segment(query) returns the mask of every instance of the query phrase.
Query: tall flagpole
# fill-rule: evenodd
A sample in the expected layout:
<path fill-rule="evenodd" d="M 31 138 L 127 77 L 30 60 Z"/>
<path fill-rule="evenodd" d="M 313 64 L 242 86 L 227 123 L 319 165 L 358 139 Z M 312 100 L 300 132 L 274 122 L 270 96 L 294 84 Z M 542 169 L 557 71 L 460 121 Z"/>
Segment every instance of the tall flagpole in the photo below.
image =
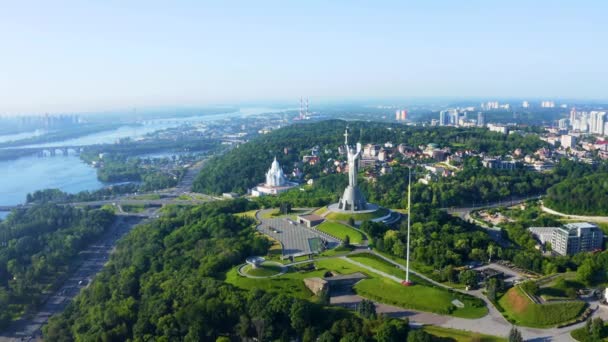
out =
<path fill-rule="evenodd" d="M 407 231 L 407 241 L 406 264 L 406 284 L 410 284 L 409 277 L 409 271 L 410 249 L 410 229 L 411 207 L 411 166 L 409 167 L 408 180 L 408 208 Z"/>

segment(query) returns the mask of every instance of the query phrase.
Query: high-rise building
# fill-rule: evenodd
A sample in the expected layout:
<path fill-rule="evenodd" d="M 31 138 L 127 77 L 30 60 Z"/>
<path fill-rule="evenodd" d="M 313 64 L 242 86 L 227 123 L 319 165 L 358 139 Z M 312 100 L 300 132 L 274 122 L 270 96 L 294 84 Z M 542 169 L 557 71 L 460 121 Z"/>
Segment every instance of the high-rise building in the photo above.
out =
<path fill-rule="evenodd" d="M 396 110 L 395 117 L 397 122 L 398 121 L 406 121 L 407 115 L 408 114 L 407 110 L 403 109 L 404 110 Z"/>
<path fill-rule="evenodd" d="M 577 143 L 577 139 L 575 136 L 569 135 L 562 135 L 560 139 L 560 141 L 562 148 L 567 149 L 567 148 L 571 148 L 571 149 L 575 147 Z"/>
<path fill-rule="evenodd" d="M 522 103 L 522 107 L 525 108 L 529 108 L 530 106 L 528 101 L 523 101 Z"/>
<path fill-rule="evenodd" d="M 594 111 L 593 111 L 589 113 L 589 132 L 592 133 L 597 134 L 604 135 L 604 131 L 606 112 Z"/>
<path fill-rule="evenodd" d="M 568 127 L 568 119 L 560 119 L 558 122 L 558 126 L 560 130 L 566 130 Z"/>
<path fill-rule="evenodd" d="M 459 126 L 459 115 L 458 111 L 453 109 L 449 111 L 449 120 L 450 124 L 455 126 Z"/>
<path fill-rule="evenodd" d="M 594 224 L 583 222 L 579 223 L 573 223 L 567 224 L 562 227 L 553 230 L 551 237 L 551 245 L 554 252 L 563 255 L 571 255 L 582 252 L 598 250 L 602 249 L 603 243 L 603 231 Z"/>
<path fill-rule="evenodd" d="M 449 124 L 449 118 L 447 109 L 442 111 L 440 111 L 439 125 L 441 126 L 445 126 Z"/>
<path fill-rule="evenodd" d="M 478 112 L 477 119 L 477 126 L 482 127 L 486 126 L 485 125 L 485 114 L 482 112 Z"/>

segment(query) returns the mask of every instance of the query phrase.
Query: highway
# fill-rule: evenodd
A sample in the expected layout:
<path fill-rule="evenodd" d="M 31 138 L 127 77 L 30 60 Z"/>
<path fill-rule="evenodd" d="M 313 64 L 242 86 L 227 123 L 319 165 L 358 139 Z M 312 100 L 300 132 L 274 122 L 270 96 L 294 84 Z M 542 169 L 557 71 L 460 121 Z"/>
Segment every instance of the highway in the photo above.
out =
<path fill-rule="evenodd" d="M 41 328 L 53 314 L 62 312 L 69 303 L 80 291 L 83 287 L 88 286 L 95 276 L 106 264 L 118 240 L 127 233 L 136 225 L 154 216 L 156 212 L 151 210 L 137 215 L 118 215 L 114 224 L 98 241 L 79 253 L 79 258 L 73 262 L 80 264 L 70 277 L 65 280 L 62 286 L 46 298 L 45 303 L 35 312 L 16 321 L 5 331 L 0 334 L 0 341 L 34 341 L 41 340 Z"/>
<path fill-rule="evenodd" d="M 96 275 L 105 266 L 119 239 L 129 232 L 135 225 L 152 220 L 157 217 L 159 207 L 170 204 L 194 205 L 219 199 L 215 197 L 189 193 L 196 176 L 205 163 L 199 163 L 188 170 L 185 176 L 176 187 L 157 193 L 147 193 L 161 195 L 161 199 L 148 200 L 144 199 L 134 199 L 130 196 L 124 196 L 109 200 L 89 202 L 67 203 L 65 205 L 99 207 L 107 204 L 116 206 L 119 212 L 115 222 L 109 230 L 97 241 L 79 253 L 79 257 L 74 262 L 79 264 L 74 272 L 51 294 L 45 299 L 43 304 L 34 312 L 28 313 L 18 320 L 12 323 L 10 327 L 0 334 L 0 342 L 9 341 L 42 341 L 41 328 L 52 315 L 62 312 L 72 299 L 78 295 L 81 289 L 89 285 Z M 147 208 L 142 213 L 123 213 L 122 205 L 143 205 Z M 8 209 L 26 208 L 30 205 L 20 205 Z M 183 195 L 190 196 L 190 200 L 178 198 Z M 137 194 L 144 198 L 146 194 Z"/>

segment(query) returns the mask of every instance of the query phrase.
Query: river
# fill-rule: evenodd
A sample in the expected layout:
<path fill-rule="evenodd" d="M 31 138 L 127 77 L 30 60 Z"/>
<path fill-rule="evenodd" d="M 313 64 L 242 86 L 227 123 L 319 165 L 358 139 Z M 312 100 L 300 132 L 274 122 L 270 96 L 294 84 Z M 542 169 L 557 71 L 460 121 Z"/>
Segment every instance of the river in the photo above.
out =
<path fill-rule="evenodd" d="M 0 205 L 17 205 L 25 202 L 26 195 L 37 190 L 56 188 L 70 193 L 74 193 L 85 190 L 97 190 L 105 185 L 97 180 L 95 169 L 84 163 L 77 156 L 60 156 L 45 158 L 39 158 L 35 156 L 0 162 Z M 256 108 L 242 108 L 239 112 L 193 117 L 185 117 L 151 120 L 140 126 L 125 126 L 112 130 L 89 135 L 73 139 L 46 144 L 32 145 L 30 146 L 82 146 L 94 144 L 113 143 L 120 138 L 129 137 L 133 138 L 156 131 L 179 126 L 186 123 L 206 122 L 224 119 L 284 111 L 290 109 Z M 7 214 L 0 213 L 0 219 Z"/>

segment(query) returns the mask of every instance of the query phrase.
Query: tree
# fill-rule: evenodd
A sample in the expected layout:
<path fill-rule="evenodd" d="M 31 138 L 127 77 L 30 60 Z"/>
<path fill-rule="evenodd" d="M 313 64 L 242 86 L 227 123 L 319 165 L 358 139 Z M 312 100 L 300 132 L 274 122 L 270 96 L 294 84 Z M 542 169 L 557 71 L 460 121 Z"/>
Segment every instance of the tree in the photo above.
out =
<path fill-rule="evenodd" d="M 291 213 L 292 210 L 291 203 L 287 202 L 282 202 L 280 205 L 280 213 L 284 215 Z"/>
<path fill-rule="evenodd" d="M 582 282 L 589 285 L 592 281 L 593 280 L 594 272 L 593 261 L 590 259 L 586 259 L 583 263 L 577 270 L 577 279 Z"/>
<path fill-rule="evenodd" d="M 434 341 L 432 336 L 421 329 L 417 329 L 419 330 L 413 330 L 409 332 L 407 338 L 407 342 L 430 342 Z"/>
<path fill-rule="evenodd" d="M 342 242 L 343 246 L 350 246 L 350 239 L 349 235 L 345 235 L 344 240 Z"/>
<path fill-rule="evenodd" d="M 512 327 L 509 333 L 508 341 L 511 342 L 522 342 L 524 341 L 521 333 L 517 328 L 513 327 Z"/>
<path fill-rule="evenodd" d="M 601 341 L 603 337 L 604 323 L 604 321 L 599 317 L 595 318 L 594 318 L 591 324 L 590 335 L 593 341 Z"/>
<path fill-rule="evenodd" d="M 469 288 L 473 289 L 477 287 L 478 283 L 478 273 L 472 270 L 465 270 L 460 273 L 459 279 L 460 283 L 467 285 Z"/>
<path fill-rule="evenodd" d="M 409 322 L 407 319 L 403 321 L 399 320 L 391 319 L 383 320 L 381 324 L 376 331 L 375 338 L 377 342 L 405 341 L 407 339 L 409 330 Z"/>
<path fill-rule="evenodd" d="M 376 317 L 376 310 L 375 305 L 372 300 L 363 299 L 357 306 L 357 311 L 363 318 L 370 319 L 375 319 Z"/>
<path fill-rule="evenodd" d="M 499 289 L 498 279 L 494 278 L 492 278 L 486 281 L 486 292 L 488 299 L 492 302 L 496 302 L 497 298 L 497 293 Z"/>
<path fill-rule="evenodd" d="M 537 295 L 539 291 L 539 287 L 537 283 L 534 281 L 530 280 L 521 284 L 521 287 L 524 291 L 533 296 Z"/>
<path fill-rule="evenodd" d="M 311 307 L 309 302 L 302 300 L 296 300 L 292 305 L 290 311 L 289 317 L 290 317 L 292 327 L 298 332 L 301 333 L 303 332 L 305 328 L 309 326 L 311 318 Z"/>

